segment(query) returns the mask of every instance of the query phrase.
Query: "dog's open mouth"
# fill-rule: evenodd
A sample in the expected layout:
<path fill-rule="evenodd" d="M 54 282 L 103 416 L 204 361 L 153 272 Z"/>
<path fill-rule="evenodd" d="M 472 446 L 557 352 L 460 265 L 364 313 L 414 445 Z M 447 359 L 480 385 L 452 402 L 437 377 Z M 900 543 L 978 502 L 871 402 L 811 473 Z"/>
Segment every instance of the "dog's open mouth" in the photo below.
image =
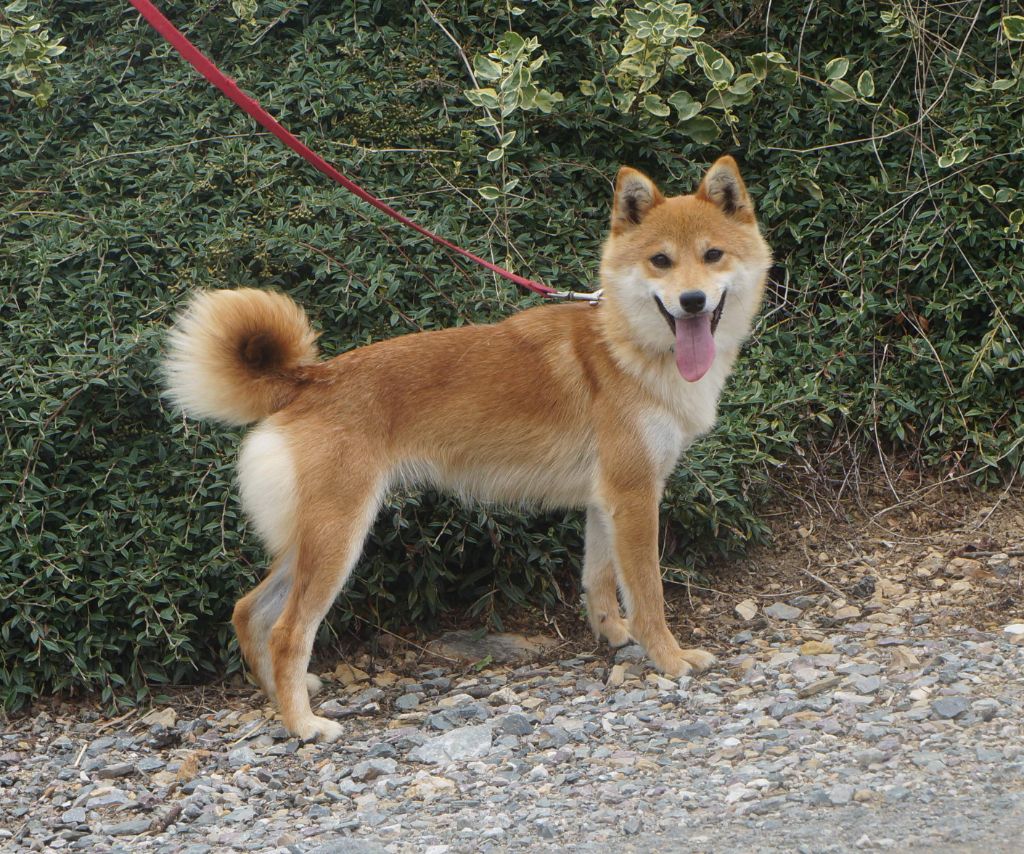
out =
<path fill-rule="evenodd" d="M 719 302 L 711 313 L 703 313 L 676 318 L 665 307 L 658 296 L 653 296 L 660 311 L 665 318 L 675 338 L 675 353 L 677 367 L 681 376 L 689 382 L 695 382 L 702 378 L 710 368 L 715 355 L 714 335 L 723 312 L 726 294 L 724 290 Z"/>

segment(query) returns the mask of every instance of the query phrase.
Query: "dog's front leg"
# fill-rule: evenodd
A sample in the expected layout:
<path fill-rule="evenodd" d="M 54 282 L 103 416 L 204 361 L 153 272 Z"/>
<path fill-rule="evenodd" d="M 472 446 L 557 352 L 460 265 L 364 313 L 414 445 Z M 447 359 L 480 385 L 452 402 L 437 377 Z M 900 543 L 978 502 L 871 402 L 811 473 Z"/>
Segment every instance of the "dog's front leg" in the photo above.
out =
<path fill-rule="evenodd" d="M 608 477 L 602 491 L 604 511 L 611 523 L 616 565 L 625 601 L 630 634 L 642 646 L 658 668 L 672 678 L 707 669 L 714 661 L 714 655 L 699 649 L 682 649 L 669 630 L 665 618 L 662 582 L 657 546 L 659 492 L 652 477 L 649 483 L 641 482 L 633 471 L 621 481 Z"/>

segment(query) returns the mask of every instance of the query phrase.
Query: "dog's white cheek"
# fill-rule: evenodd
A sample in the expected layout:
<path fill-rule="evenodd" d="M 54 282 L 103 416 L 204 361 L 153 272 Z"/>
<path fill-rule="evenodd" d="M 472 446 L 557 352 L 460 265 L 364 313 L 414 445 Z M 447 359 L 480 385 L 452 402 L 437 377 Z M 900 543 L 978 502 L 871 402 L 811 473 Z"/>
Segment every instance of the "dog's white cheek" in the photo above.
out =
<path fill-rule="evenodd" d="M 655 296 L 660 296 L 664 304 L 666 299 L 659 294 L 655 283 L 648 279 L 640 267 L 631 267 L 618 273 L 617 279 L 620 301 L 630 325 L 640 339 L 649 344 L 662 343 L 671 347 L 672 337 L 664 319 L 654 301 Z"/>

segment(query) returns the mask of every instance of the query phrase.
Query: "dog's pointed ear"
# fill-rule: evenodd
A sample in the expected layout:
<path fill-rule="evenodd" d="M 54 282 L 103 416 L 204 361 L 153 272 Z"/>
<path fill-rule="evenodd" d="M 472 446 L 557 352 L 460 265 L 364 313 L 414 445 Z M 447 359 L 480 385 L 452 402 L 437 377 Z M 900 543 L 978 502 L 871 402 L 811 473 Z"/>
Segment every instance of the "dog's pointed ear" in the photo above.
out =
<path fill-rule="evenodd" d="M 630 167 L 623 166 L 617 174 L 611 220 L 612 232 L 616 234 L 622 233 L 640 224 L 652 208 L 664 201 L 664 197 L 651 179 L 639 171 Z"/>
<path fill-rule="evenodd" d="M 727 215 L 751 223 L 755 217 L 753 205 L 740 174 L 736 162 L 733 157 L 726 155 L 718 159 L 709 169 L 705 175 L 696 193 L 697 197 L 716 205 Z"/>

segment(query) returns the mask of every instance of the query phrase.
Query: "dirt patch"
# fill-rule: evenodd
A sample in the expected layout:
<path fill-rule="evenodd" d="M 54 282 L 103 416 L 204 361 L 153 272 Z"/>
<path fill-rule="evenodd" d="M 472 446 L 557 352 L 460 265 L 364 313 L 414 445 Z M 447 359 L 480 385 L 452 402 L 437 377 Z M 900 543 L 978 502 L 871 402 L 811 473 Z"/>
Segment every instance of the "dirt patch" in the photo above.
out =
<path fill-rule="evenodd" d="M 1024 498 L 1018 494 L 981 495 L 946 489 L 925 498 L 895 506 L 882 495 L 866 505 L 846 506 L 814 515 L 793 511 L 775 517 L 773 544 L 756 549 L 734 565 L 714 567 L 709 584 L 669 584 L 666 589 L 672 621 L 682 636 L 715 647 L 725 647 L 736 632 L 759 627 L 766 605 L 795 600 L 801 608 L 819 611 L 825 625 L 889 613 L 910 621 L 927 619 L 937 629 L 943 626 L 995 630 L 1024 618 Z M 747 621 L 735 608 L 749 599 L 758 606 L 759 616 Z"/>

